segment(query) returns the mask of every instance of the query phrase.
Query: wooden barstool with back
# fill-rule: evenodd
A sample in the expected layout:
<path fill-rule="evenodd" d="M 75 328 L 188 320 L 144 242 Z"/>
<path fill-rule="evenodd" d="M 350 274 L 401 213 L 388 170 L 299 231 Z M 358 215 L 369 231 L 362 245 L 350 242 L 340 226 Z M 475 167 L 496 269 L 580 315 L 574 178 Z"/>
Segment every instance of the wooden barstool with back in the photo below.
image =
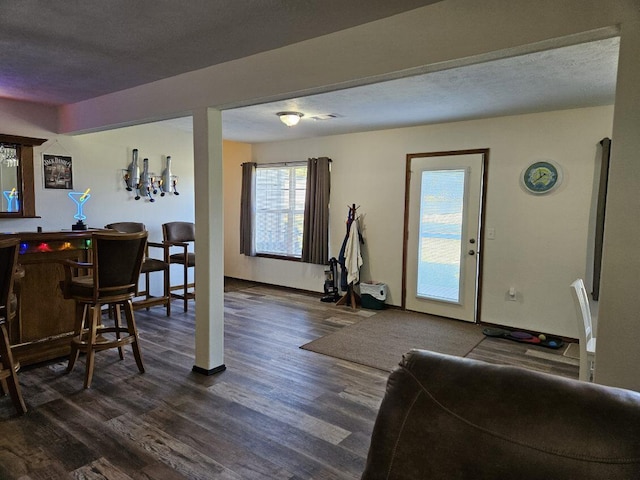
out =
<path fill-rule="evenodd" d="M 92 234 L 92 262 L 88 263 L 65 260 L 63 264 L 65 271 L 65 278 L 61 285 L 65 298 L 76 300 L 76 321 L 67 371 L 71 372 L 81 351 L 86 353 L 86 367 L 84 388 L 91 387 L 96 352 L 117 347 L 121 358 L 124 358 L 123 345 L 131 344 L 135 360 L 140 372 L 144 373 L 137 328 L 135 322 L 132 301 L 135 295 L 143 261 L 148 233 L 144 231 L 135 233 L 97 232 Z M 113 327 L 102 325 L 102 305 L 113 307 L 115 314 Z M 126 326 L 122 325 L 121 307 L 124 307 Z M 86 269 L 90 271 L 90 275 L 73 276 Z"/>
<path fill-rule="evenodd" d="M 195 224 L 191 222 L 185 222 L 179 221 L 162 224 L 164 244 L 169 248 L 176 247 L 180 249 L 178 253 L 169 254 L 165 260 L 172 264 L 179 264 L 183 266 L 183 279 L 182 284 L 170 286 L 171 291 L 182 291 L 182 293 L 171 293 L 171 297 L 182 299 L 184 303 L 184 311 L 188 312 L 188 299 L 195 299 L 195 279 L 191 282 L 188 281 L 188 269 L 195 267 L 195 253 L 188 250 L 191 243 L 195 243 Z"/>
<path fill-rule="evenodd" d="M 0 379 L 4 394 L 8 392 L 19 415 L 26 413 L 27 409 L 22 396 L 17 374 L 19 366 L 14 360 L 12 355 L 6 323 L 12 314 L 12 294 L 15 275 L 17 267 L 19 248 L 19 238 L 14 238 L 0 241 Z"/>
<path fill-rule="evenodd" d="M 171 316 L 170 275 L 170 264 L 164 259 L 168 256 L 166 251 L 168 247 L 161 243 L 147 241 L 147 246 L 144 259 L 142 264 L 141 271 L 145 278 L 145 289 L 136 291 L 136 298 L 133 302 L 134 310 L 141 308 L 148 308 L 155 305 L 161 305 L 165 307 L 167 316 Z M 116 222 L 105 225 L 105 229 L 111 229 L 123 233 L 130 233 L 146 231 L 146 227 L 143 223 L 135 222 Z M 163 272 L 163 296 L 152 296 L 150 292 L 150 274 L 154 272 Z M 163 250 L 163 260 L 154 258 L 149 256 L 149 251 L 150 247 L 158 248 Z"/>

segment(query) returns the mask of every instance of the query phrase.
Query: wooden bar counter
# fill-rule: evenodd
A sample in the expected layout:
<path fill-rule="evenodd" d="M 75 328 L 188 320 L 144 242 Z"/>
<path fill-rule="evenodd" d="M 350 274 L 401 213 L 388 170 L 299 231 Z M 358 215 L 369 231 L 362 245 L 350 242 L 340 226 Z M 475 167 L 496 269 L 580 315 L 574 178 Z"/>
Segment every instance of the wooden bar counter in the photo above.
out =
<path fill-rule="evenodd" d="M 1 238 L 16 237 L 20 238 L 20 248 L 19 263 L 24 269 L 24 276 L 18 279 L 15 289 L 18 300 L 18 312 L 9 325 L 10 339 L 14 356 L 24 366 L 69 355 L 70 341 L 73 331 L 75 315 L 75 301 L 63 299 L 60 284 L 64 277 L 64 271 L 60 261 L 66 259 L 81 261 L 89 261 L 91 248 L 91 230 L 87 231 L 35 232 L 0 234 Z"/>

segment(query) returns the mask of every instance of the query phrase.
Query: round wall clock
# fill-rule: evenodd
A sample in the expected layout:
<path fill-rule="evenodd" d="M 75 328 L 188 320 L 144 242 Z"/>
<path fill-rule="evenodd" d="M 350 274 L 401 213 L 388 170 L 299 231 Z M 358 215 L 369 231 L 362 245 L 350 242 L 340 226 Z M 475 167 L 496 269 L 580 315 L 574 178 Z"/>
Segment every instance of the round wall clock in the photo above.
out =
<path fill-rule="evenodd" d="M 536 194 L 542 194 L 547 193 L 558 187 L 562 179 L 562 172 L 560 166 L 553 162 L 546 160 L 542 160 L 533 163 L 524 169 L 521 178 L 522 183 L 525 189 L 530 192 Z"/>

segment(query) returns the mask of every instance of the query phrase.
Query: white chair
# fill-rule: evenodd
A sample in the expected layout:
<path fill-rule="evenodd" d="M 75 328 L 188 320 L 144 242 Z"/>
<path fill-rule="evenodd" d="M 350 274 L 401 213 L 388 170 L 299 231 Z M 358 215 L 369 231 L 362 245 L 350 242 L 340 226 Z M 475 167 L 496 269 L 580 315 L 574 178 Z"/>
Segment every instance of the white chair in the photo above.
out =
<path fill-rule="evenodd" d="M 593 382 L 593 375 L 595 364 L 596 338 L 593 331 L 590 307 L 587 294 L 583 280 L 579 278 L 571 284 L 576 309 L 579 335 L 580 355 L 580 365 L 579 380 Z"/>

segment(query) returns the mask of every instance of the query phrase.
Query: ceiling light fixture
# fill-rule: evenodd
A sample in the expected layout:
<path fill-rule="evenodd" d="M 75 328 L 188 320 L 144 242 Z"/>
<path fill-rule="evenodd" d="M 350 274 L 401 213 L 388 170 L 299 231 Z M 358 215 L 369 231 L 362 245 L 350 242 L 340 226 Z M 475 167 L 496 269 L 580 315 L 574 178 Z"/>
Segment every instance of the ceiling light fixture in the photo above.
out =
<path fill-rule="evenodd" d="M 278 112 L 277 114 L 282 122 L 287 126 L 290 127 L 297 125 L 302 117 L 304 116 L 301 112 L 288 111 Z"/>

